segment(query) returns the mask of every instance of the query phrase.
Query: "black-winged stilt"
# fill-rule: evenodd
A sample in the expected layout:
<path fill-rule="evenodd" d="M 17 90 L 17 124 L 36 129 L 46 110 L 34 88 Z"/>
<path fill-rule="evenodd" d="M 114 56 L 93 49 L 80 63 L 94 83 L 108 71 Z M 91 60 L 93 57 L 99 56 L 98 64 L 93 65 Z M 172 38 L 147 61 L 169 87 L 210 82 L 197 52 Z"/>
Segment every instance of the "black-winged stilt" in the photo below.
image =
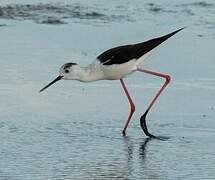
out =
<path fill-rule="evenodd" d="M 140 43 L 128 45 L 121 46 L 110 49 L 104 52 L 97 57 L 95 61 L 86 67 L 81 67 L 75 63 L 67 63 L 63 65 L 60 69 L 60 75 L 50 83 L 39 91 L 41 92 L 57 81 L 62 79 L 67 80 L 77 80 L 83 82 L 89 82 L 101 80 L 119 80 L 124 90 L 130 104 L 130 112 L 127 120 L 124 126 L 123 135 L 126 135 L 126 130 L 128 126 L 132 116 L 135 110 L 135 106 L 123 80 L 125 76 L 132 73 L 136 71 L 144 72 L 145 73 L 164 78 L 165 82 L 156 94 L 150 103 L 144 114 L 140 117 L 140 123 L 141 127 L 146 135 L 147 136 L 156 138 L 157 137 L 148 132 L 146 121 L 146 116 L 161 93 L 169 83 L 171 79 L 169 75 L 148 70 L 139 67 L 140 65 L 145 59 L 153 49 L 184 28 L 182 28 L 163 36 L 156 38 Z"/>

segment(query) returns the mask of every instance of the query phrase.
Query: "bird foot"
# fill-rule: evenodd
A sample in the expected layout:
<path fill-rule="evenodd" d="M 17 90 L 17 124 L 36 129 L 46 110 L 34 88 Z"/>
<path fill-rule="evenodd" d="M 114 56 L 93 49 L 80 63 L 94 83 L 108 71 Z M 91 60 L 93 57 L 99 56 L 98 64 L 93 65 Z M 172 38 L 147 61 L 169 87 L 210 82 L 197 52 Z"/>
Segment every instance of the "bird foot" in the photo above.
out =
<path fill-rule="evenodd" d="M 146 110 L 146 112 L 141 116 L 140 121 L 140 125 L 146 136 L 151 137 L 149 138 L 153 138 L 160 139 L 160 138 L 150 133 L 149 133 L 146 123 L 146 116 L 148 112 L 148 110 Z"/>
<path fill-rule="evenodd" d="M 124 129 L 122 132 L 123 136 L 126 136 L 126 131 Z"/>

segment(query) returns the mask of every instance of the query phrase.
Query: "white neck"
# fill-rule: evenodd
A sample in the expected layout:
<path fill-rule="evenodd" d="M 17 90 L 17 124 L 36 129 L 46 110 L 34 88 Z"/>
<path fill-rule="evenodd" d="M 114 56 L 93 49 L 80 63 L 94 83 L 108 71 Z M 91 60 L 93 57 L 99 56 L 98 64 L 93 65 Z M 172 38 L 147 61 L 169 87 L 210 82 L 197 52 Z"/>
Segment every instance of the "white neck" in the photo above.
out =
<path fill-rule="evenodd" d="M 75 74 L 71 75 L 72 79 L 73 79 L 83 82 L 90 82 L 99 80 L 104 79 L 103 76 L 103 74 L 99 67 L 95 68 L 97 67 L 87 66 L 89 67 L 84 67 L 76 66 L 75 70 Z"/>

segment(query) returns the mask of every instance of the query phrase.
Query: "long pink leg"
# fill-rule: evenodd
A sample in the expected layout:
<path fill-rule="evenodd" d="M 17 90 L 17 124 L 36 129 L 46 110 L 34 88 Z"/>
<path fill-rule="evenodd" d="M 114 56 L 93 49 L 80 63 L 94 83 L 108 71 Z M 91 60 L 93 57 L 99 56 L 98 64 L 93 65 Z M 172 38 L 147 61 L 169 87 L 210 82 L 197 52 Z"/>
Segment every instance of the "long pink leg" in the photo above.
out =
<path fill-rule="evenodd" d="M 165 83 L 163 85 L 156 94 L 150 103 L 144 114 L 141 116 L 140 120 L 140 124 L 143 130 L 146 135 L 147 136 L 155 138 L 157 138 L 157 137 L 149 133 L 148 130 L 146 123 L 146 116 L 152 107 L 159 96 L 165 88 L 170 82 L 171 81 L 171 77 L 169 75 L 161 73 L 159 73 L 147 70 L 140 68 L 138 68 L 137 71 L 143 72 L 149 74 L 164 78 L 165 78 Z"/>
<path fill-rule="evenodd" d="M 130 104 L 130 112 L 127 120 L 124 126 L 123 132 L 122 132 L 125 137 L 126 134 L 126 130 L 128 126 L 132 116 L 135 111 L 135 106 L 131 97 L 129 93 L 123 80 L 124 79 L 120 79 L 120 81 L 127 97 Z"/>

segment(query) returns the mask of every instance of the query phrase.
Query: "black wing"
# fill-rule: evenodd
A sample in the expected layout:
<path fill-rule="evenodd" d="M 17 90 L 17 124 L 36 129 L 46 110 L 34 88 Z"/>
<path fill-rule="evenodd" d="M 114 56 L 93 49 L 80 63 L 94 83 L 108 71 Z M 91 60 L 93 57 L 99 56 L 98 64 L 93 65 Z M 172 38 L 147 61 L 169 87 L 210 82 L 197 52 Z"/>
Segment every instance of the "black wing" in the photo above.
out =
<path fill-rule="evenodd" d="M 106 51 L 99 55 L 97 58 L 103 65 L 124 64 L 122 63 L 125 63 L 132 59 L 137 59 L 139 58 L 150 51 L 175 34 L 185 28 L 181 28 L 181 29 L 175 31 L 164 36 L 152 39 L 141 43 L 130 45 L 126 45 L 113 48 Z"/>

